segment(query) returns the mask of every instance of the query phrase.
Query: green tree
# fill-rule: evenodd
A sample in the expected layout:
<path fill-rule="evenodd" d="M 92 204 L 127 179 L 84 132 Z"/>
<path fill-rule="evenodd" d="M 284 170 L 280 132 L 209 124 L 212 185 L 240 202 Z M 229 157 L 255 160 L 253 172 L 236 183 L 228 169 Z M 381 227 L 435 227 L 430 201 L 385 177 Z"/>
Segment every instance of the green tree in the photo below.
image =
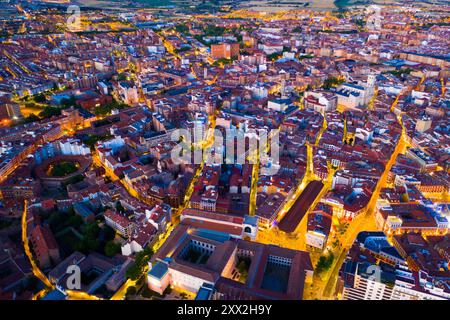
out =
<path fill-rule="evenodd" d="M 269 60 L 273 61 L 277 60 L 282 57 L 282 52 L 277 52 L 267 55 L 267 60 Z"/>
<path fill-rule="evenodd" d="M 355 19 L 354 18 L 353 23 L 360 28 L 364 28 L 366 24 L 366 22 L 362 19 Z"/>
<path fill-rule="evenodd" d="M 106 225 L 102 228 L 103 236 L 103 238 L 107 241 L 113 240 L 115 237 L 115 230 L 110 227 Z"/>
<path fill-rule="evenodd" d="M 106 116 L 110 114 L 113 109 L 120 109 L 118 110 L 124 109 L 130 107 L 129 105 L 122 103 L 116 102 L 118 101 L 113 101 L 113 102 L 105 104 L 99 106 L 94 108 L 94 114 L 97 116 Z"/>
<path fill-rule="evenodd" d="M 35 99 L 33 100 L 39 103 L 42 103 L 46 102 L 46 98 L 45 95 L 46 94 L 40 93 L 38 94 L 33 97 Z"/>
<path fill-rule="evenodd" d="M 62 177 L 73 173 L 77 171 L 77 167 L 76 163 L 67 161 L 63 161 L 51 166 L 50 173 L 50 175 L 56 177 Z"/>
<path fill-rule="evenodd" d="M 69 97 L 71 98 L 65 98 L 61 99 L 60 103 L 63 108 L 68 108 L 72 106 L 76 106 L 76 98 L 73 96 Z"/>
<path fill-rule="evenodd" d="M 24 123 L 30 123 L 35 122 L 40 120 L 40 118 L 33 113 L 32 113 L 27 117 L 25 118 Z"/>
<path fill-rule="evenodd" d="M 122 73 L 118 75 L 118 81 L 126 81 L 128 79 L 128 75 L 126 73 Z"/>
<path fill-rule="evenodd" d="M 327 90 L 331 89 L 332 87 L 336 87 L 344 82 L 344 80 L 336 77 L 330 77 L 325 80 L 323 85 L 322 87 Z"/>
<path fill-rule="evenodd" d="M 110 139 L 112 136 L 108 134 L 104 134 L 106 135 L 90 135 L 82 141 L 93 150 L 95 145 L 98 141 L 100 141 Z"/>
<path fill-rule="evenodd" d="M 135 261 L 133 265 L 128 269 L 126 273 L 126 277 L 135 280 L 139 279 L 143 274 L 144 269 L 146 265 L 150 259 L 153 254 L 153 252 L 150 248 L 146 247 L 143 251 L 137 253 L 135 257 Z"/>
<path fill-rule="evenodd" d="M 106 243 L 104 251 L 106 256 L 112 257 L 121 252 L 121 245 L 117 243 L 116 243 L 112 240 Z"/>
<path fill-rule="evenodd" d="M 84 236 L 93 238 L 97 237 L 98 234 L 100 229 L 99 228 L 96 222 L 88 222 L 84 225 L 83 225 L 82 229 Z"/>
<path fill-rule="evenodd" d="M 76 249 L 80 251 L 88 253 L 92 251 L 96 251 L 100 248 L 100 243 L 98 239 L 98 236 L 100 229 L 97 224 L 98 223 L 92 222 L 87 222 L 81 226 L 81 229 L 83 237 L 81 241 L 76 245 Z"/>
<path fill-rule="evenodd" d="M 222 58 L 218 59 L 218 60 L 214 62 L 214 66 L 218 66 L 231 64 L 233 61 L 233 59 Z"/>
<path fill-rule="evenodd" d="M 136 295 L 137 292 L 136 287 L 132 286 L 130 286 L 127 290 L 127 294 L 126 292 L 127 297 L 129 297 L 135 295 Z"/>
<path fill-rule="evenodd" d="M 210 24 L 209 24 L 204 28 L 204 32 L 206 36 L 222 36 L 225 32 L 227 30 L 223 27 L 217 26 Z"/>
<path fill-rule="evenodd" d="M 387 73 L 393 74 L 391 75 L 399 76 L 408 75 L 414 70 L 410 68 L 405 68 L 407 69 L 402 69 L 390 71 Z"/>
<path fill-rule="evenodd" d="M 67 220 L 69 224 L 70 225 L 76 228 L 78 228 L 83 224 L 83 220 L 81 216 L 74 214 L 72 214 Z"/>
<path fill-rule="evenodd" d="M 326 256 L 321 256 L 316 266 L 316 272 L 320 274 L 321 273 L 324 271 L 328 270 L 331 266 L 334 260 L 334 256 L 331 252 Z"/>
<path fill-rule="evenodd" d="M 61 115 L 61 110 L 60 108 L 52 107 L 45 107 L 39 114 L 40 117 L 45 118 L 50 118 L 54 116 L 58 116 Z"/>
<path fill-rule="evenodd" d="M 126 272 L 126 277 L 132 280 L 137 280 L 141 275 L 141 271 L 140 267 L 135 264 L 134 264 L 128 268 Z"/>
<path fill-rule="evenodd" d="M 182 34 L 185 34 L 189 33 L 189 27 L 186 25 L 184 24 L 180 24 L 175 27 L 176 31 Z"/>

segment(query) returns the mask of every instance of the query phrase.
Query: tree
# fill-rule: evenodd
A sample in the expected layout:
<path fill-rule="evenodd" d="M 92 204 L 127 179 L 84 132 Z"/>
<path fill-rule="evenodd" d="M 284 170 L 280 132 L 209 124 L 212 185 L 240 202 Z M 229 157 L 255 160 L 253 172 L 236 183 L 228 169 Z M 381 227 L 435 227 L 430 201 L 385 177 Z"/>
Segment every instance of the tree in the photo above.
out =
<path fill-rule="evenodd" d="M 126 81 L 128 79 L 128 75 L 124 73 L 122 73 L 118 75 L 118 81 Z"/>
<path fill-rule="evenodd" d="M 25 105 L 26 108 L 38 109 L 41 107 L 39 106 L 34 102 L 26 102 Z"/>
<path fill-rule="evenodd" d="M 277 60 L 282 57 L 282 52 L 277 52 L 267 55 L 267 60 L 269 60 L 273 61 Z"/>
<path fill-rule="evenodd" d="M 408 193 L 403 193 L 401 196 L 401 202 L 404 203 L 408 203 L 409 201 L 409 197 Z"/>
<path fill-rule="evenodd" d="M 72 226 L 76 228 L 80 227 L 83 223 L 83 220 L 81 216 L 75 214 L 71 215 L 67 222 Z"/>
<path fill-rule="evenodd" d="M 44 94 L 42 93 L 40 93 L 34 96 L 34 101 L 38 102 L 39 103 L 44 103 L 46 100 L 46 98 Z"/>
<path fill-rule="evenodd" d="M 132 280 L 137 280 L 141 275 L 141 271 L 139 267 L 135 264 L 134 264 L 128 268 L 126 272 L 126 277 Z"/>
<path fill-rule="evenodd" d="M 77 243 L 76 247 L 78 251 L 87 252 L 96 251 L 100 248 L 100 243 L 98 239 L 98 235 L 100 230 L 98 226 L 95 222 L 88 222 L 81 226 L 81 230 L 83 235 L 83 237 L 81 241 Z"/>
<path fill-rule="evenodd" d="M 246 263 L 243 259 L 238 265 L 237 268 L 239 271 L 240 275 L 240 279 L 244 282 L 248 275 L 248 268 Z"/>
<path fill-rule="evenodd" d="M 76 105 L 76 98 L 73 96 L 69 97 L 71 98 L 62 98 L 60 102 L 60 103 L 63 108 L 68 108 Z"/>
<path fill-rule="evenodd" d="M 388 73 L 392 74 L 393 75 L 403 77 L 404 75 L 408 75 L 414 70 L 410 68 L 405 68 L 407 69 L 402 69 L 390 71 Z"/>
<path fill-rule="evenodd" d="M 206 45 L 206 43 L 203 38 L 205 36 L 201 35 L 194 35 L 194 38 L 198 41 L 205 45 Z"/>
<path fill-rule="evenodd" d="M 85 236 L 88 237 L 94 238 L 97 237 L 98 234 L 100 229 L 99 228 L 96 222 L 87 222 L 84 226 L 83 224 L 82 230 Z"/>
<path fill-rule="evenodd" d="M 326 270 L 328 270 L 331 266 L 333 262 L 334 258 L 334 256 L 331 252 L 326 256 L 321 256 L 316 266 L 316 272 L 320 274 L 321 273 Z"/>
<path fill-rule="evenodd" d="M 227 65 L 232 63 L 234 63 L 232 62 L 236 60 L 236 58 L 226 59 L 228 58 L 221 58 L 216 61 L 215 61 L 213 65 L 216 66 L 222 66 Z"/>
<path fill-rule="evenodd" d="M 176 53 L 180 53 L 185 52 L 191 50 L 192 47 L 188 46 L 184 46 L 182 47 L 178 49 L 178 48 L 173 51 Z"/>
<path fill-rule="evenodd" d="M 129 105 L 122 103 L 116 102 L 118 101 L 113 101 L 113 102 L 101 105 L 97 107 L 95 107 L 94 112 L 95 115 L 98 116 L 105 116 L 110 114 L 113 109 L 120 109 L 118 110 L 124 109 L 130 107 Z"/>
<path fill-rule="evenodd" d="M 171 286 L 166 286 L 168 287 L 164 290 L 163 295 L 166 295 L 171 293 L 172 291 L 172 290 Z"/>
<path fill-rule="evenodd" d="M 301 60 L 306 59 L 310 59 L 314 57 L 315 56 L 311 54 L 307 54 L 305 55 L 300 55 L 299 59 Z"/>
<path fill-rule="evenodd" d="M 176 31 L 182 34 L 187 34 L 189 31 L 189 27 L 184 24 L 180 24 L 175 27 Z"/>
<path fill-rule="evenodd" d="M 153 254 L 153 251 L 148 247 L 147 247 L 142 251 L 137 253 L 135 257 L 135 261 L 133 265 L 126 271 L 126 277 L 130 279 L 135 280 L 139 279 L 142 275 L 145 267 L 148 262 Z"/>
<path fill-rule="evenodd" d="M 110 139 L 112 136 L 108 134 L 104 134 L 106 135 L 89 135 L 87 138 L 83 139 L 83 142 L 92 149 L 94 149 L 95 144 L 99 141 Z"/>
<path fill-rule="evenodd" d="M 58 211 L 55 211 L 50 214 L 48 221 L 51 228 L 53 232 L 57 232 L 61 230 L 63 226 L 65 219 L 62 213 Z"/>
<path fill-rule="evenodd" d="M 50 167 L 51 168 L 49 174 L 54 177 L 61 177 L 66 176 L 75 172 L 78 170 L 75 162 L 67 161 L 62 161 L 57 163 Z"/>
<path fill-rule="evenodd" d="M 40 120 L 40 118 L 33 113 L 32 113 L 27 117 L 25 118 L 24 123 L 30 123 L 35 122 Z"/>
<path fill-rule="evenodd" d="M 344 80 L 336 77 L 330 77 L 325 80 L 323 85 L 322 87 L 327 90 L 331 89 L 332 87 L 336 87 L 344 82 Z"/>
<path fill-rule="evenodd" d="M 46 107 L 39 113 L 39 117 L 40 116 L 45 119 L 50 118 L 54 116 L 60 116 L 61 114 L 61 110 L 60 108 L 50 107 Z"/>
<path fill-rule="evenodd" d="M 362 19 L 354 19 L 353 21 L 357 27 L 358 26 L 360 28 L 364 28 L 366 24 L 366 22 Z"/>
<path fill-rule="evenodd" d="M 114 242 L 114 240 L 111 240 L 106 243 L 104 251 L 106 256 L 111 257 L 121 252 L 121 248 L 120 244 Z"/>
<path fill-rule="evenodd" d="M 131 296 L 136 295 L 137 292 L 136 287 L 132 286 L 130 286 L 127 290 L 127 294 L 126 292 L 127 297 Z"/>
<path fill-rule="evenodd" d="M 204 30 L 205 35 L 208 36 L 222 36 L 225 32 L 226 29 L 223 27 L 217 26 L 210 24 L 208 24 Z"/>
<path fill-rule="evenodd" d="M 113 240 L 115 237 L 115 230 L 110 227 L 106 225 L 102 228 L 103 236 L 103 238 L 107 241 Z"/>

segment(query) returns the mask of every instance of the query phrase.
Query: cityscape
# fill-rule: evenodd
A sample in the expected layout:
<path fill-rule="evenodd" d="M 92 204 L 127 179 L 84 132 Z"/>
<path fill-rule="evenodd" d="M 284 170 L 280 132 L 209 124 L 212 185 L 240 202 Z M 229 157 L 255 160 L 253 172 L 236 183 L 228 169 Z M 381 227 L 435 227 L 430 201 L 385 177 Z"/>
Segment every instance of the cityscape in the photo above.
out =
<path fill-rule="evenodd" d="M 450 7 L 449 1 L 389 1 L 127 0 L 1 0 L 0 13 L 0 300 L 104 300 L 175 301 L 328 300 L 450 300 Z M 259 305 L 261 314 L 270 314 L 271 305 Z"/>

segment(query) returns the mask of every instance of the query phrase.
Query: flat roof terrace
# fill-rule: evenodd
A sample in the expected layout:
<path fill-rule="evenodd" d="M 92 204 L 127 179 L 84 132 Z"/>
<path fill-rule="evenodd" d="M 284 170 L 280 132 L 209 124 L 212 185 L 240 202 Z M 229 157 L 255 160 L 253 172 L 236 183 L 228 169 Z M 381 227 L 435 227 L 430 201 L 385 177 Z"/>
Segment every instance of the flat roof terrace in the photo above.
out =
<path fill-rule="evenodd" d="M 316 198 L 320 193 L 324 185 L 321 181 L 315 181 L 310 182 L 306 187 L 302 193 L 288 212 L 278 225 L 279 229 L 285 232 L 290 233 L 294 232 L 300 222 Z"/>

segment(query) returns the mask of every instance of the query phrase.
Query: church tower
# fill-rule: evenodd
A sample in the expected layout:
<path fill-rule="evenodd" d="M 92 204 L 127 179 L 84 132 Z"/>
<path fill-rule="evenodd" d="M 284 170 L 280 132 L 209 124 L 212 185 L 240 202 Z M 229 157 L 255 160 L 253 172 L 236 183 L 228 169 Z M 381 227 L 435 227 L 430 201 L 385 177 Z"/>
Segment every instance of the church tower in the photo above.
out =
<path fill-rule="evenodd" d="M 368 88 L 372 88 L 372 90 L 375 86 L 376 80 L 376 75 L 374 74 L 370 74 L 368 75 L 367 84 Z"/>

